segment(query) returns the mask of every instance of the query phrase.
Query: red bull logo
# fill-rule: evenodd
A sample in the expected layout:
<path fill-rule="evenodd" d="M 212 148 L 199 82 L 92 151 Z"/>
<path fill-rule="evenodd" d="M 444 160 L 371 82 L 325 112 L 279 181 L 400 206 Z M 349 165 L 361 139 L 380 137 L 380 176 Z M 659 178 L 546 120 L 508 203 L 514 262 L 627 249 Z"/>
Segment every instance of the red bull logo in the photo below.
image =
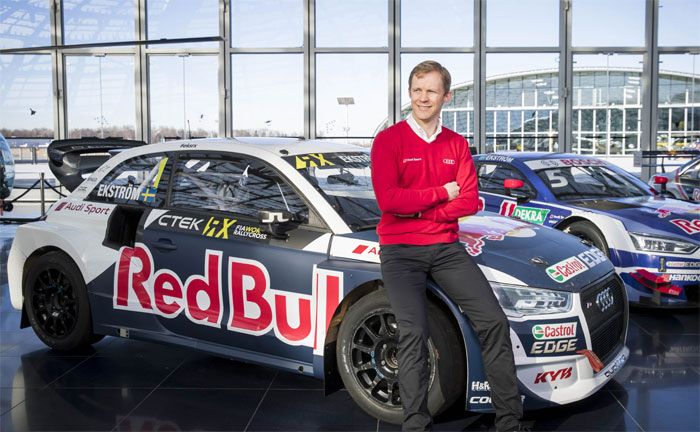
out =
<path fill-rule="evenodd" d="M 688 219 L 671 219 L 670 222 L 680 228 L 685 232 L 689 234 L 696 234 L 700 232 L 700 219 L 686 220 Z"/>
<path fill-rule="evenodd" d="M 288 344 L 313 347 L 316 354 L 322 354 L 326 331 L 334 312 L 342 297 L 343 273 L 314 268 L 312 295 L 278 290 L 270 288 L 270 278 L 266 267 L 258 261 L 229 256 L 226 262 L 221 251 L 206 250 L 202 275 L 191 275 L 184 283 L 174 271 L 164 268 L 155 270 L 152 256 L 146 245 L 138 244 L 133 248 L 124 246 L 120 251 L 115 273 L 113 308 L 158 315 L 172 319 L 184 314 L 194 324 L 221 328 L 223 321 L 227 330 L 259 336 L 272 331 L 278 339 Z M 230 314 L 224 319 L 223 305 L 227 297 Z M 222 275 L 225 266 L 225 285 Z"/>

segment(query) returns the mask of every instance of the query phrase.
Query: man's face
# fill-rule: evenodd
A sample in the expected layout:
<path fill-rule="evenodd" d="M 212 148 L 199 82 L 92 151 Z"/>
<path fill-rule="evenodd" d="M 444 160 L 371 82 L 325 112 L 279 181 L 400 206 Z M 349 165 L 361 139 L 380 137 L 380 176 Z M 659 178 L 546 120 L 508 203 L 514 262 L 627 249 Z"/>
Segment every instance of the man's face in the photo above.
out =
<path fill-rule="evenodd" d="M 415 119 L 426 124 L 436 120 L 439 116 L 443 105 L 451 100 L 451 92 L 445 93 L 442 78 L 439 72 L 434 71 L 419 75 L 414 75 L 409 90 L 413 115 Z"/>

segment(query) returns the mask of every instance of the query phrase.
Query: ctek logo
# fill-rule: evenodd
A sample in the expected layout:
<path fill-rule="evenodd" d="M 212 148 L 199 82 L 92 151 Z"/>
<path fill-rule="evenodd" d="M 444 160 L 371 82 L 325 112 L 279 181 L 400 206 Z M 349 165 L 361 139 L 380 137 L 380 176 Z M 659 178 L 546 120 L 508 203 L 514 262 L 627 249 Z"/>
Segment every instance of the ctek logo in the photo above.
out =
<path fill-rule="evenodd" d="M 379 255 L 379 252 L 377 246 L 359 245 L 352 252 L 352 254 L 361 255 L 365 254 L 370 255 Z"/>
<path fill-rule="evenodd" d="M 680 228 L 685 232 L 689 234 L 695 234 L 700 233 L 700 219 L 686 220 L 688 219 L 673 219 L 669 221 Z"/>
<path fill-rule="evenodd" d="M 558 380 L 562 381 L 572 377 L 572 367 L 568 367 L 554 371 L 547 371 L 538 373 L 534 381 L 534 384 L 538 384 L 557 381 Z"/>
<path fill-rule="evenodd" d="M 543 324 L 535 325 L 532 329 L 533 337 L 538 340 L 546 340 L 566 338 L 576 337 L 577 329 L 577 322 L 570 322 L 572 323 L 548 324 Z"/>
<path fill-rule="evenodd" d="M 571 257 L 553 265 L 547 268 L 546 271 L 550 278 L 559 283 L 562 283 L 572 278 L 578 274 L 585 272 L 588 268 L 584 262 L 577 257 Z"/>
<path fill-rule="evenodd" d="M 295 169 L 305 169 L 309 167 L 315 167 L 334 166 L 335 164 L 325 159 L 324 155 L 321 153 L 311 153 L 307 155 L 295 156 Z"/>

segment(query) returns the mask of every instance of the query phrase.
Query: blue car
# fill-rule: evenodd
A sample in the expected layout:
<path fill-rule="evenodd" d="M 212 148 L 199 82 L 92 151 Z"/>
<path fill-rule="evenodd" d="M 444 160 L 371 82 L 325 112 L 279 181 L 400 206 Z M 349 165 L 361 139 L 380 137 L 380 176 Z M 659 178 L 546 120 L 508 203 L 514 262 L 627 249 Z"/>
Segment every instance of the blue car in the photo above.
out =
<path fill-rule="evenodd" d="M 478 173 L 480 193 L 486 209 L 536 224 L 556 228 L 579 237 L 586 243 L 594 246 L 606 253 L 625 283 L 630 301 L 637 304 L 658 307 L 697 306 L 700 281 L 700 205 L 659 196 L 645 183 L 623 170 L 602 160 L 588 156 L 556 153 L 529 153 L 500 153 L 477 155 L 474 159 Z"/>

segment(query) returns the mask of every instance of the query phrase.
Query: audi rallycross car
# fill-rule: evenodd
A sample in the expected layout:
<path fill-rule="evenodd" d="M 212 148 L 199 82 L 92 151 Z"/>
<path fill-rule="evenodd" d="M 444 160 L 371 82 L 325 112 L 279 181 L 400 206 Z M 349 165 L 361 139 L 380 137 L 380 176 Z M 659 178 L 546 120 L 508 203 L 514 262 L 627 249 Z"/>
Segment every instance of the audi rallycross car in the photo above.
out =
<path fill-rule="evenodd" d="M 700 156 L 699 156 L 670 172 L 654 174 L 648 183 L 659 193 L 665 192 L 673 198 L 690 202 L 700 204 Z M 658 178 L 667 178 L 662 186 Z"/>
<path fill-rule="evenodd" d="M 655 195 L 644 182 L 614 165 L 593 157 L 567 154 L 533 153 L 498 153 L 478 156 L 474 158 L 478 173 L 480 195 L 485 201 L 485 209 L 537 224 L 553 227 L 577 236 L 589 244 L 594 245 L 608 256 L 625 283 L 629 300 L 643 305 L 671 307 L 676 306 L 697 306 L 700 282 L 700 206 Z M 503 182 L 508 179 L 522 181 L 522 186 L 516 189 L 506 189 Z"/>
<path fill-rule="evenodd" d="M 380 216 L 370 180 L 370 158 L 367 149 L 335 143 L 289 139 L 195 139 L 137 147 L 116 153 L 49 211 L 44 221 L 19 226 L 9 257 L 8 275 L 13 307 L 22 310 L 22 326 L 30 326 L 48 346 L 66 350 L 93 342 L 104 335 L 174 343 L 325 379 L 327 392 L 345 386 L 362 409 L 385 421 L 401 423 L 401 402 L 397 376 L 397 325 L 381 283 L 376 225 Z M 626 291 L 608 259 L 599 250 L 559 231 L 485 212 L 460 220 L 460 239 L 488 278 L 509 320 L 519 383 L 526 409 L 570 403 L 589 396 L 606 384 L 626 362 L 629 352 L 625 345 L 628 317 Z M 489 412 L 492 408 L 477 337 L 466 318 L 433 280 L 429 282 L 430 362 L 429 408 L 437 414 L 465 394 L 467 410 Z M 48 151 L 59 172 L 80 171 L 80 153 L 93 158 L 97 150 L 76 145 Z"/>

